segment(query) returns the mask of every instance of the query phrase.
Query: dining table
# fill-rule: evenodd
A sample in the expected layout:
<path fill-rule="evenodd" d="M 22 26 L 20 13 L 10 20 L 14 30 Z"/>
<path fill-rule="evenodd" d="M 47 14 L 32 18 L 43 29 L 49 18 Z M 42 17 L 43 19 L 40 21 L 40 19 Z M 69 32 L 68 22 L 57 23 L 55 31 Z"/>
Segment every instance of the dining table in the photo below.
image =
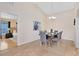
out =
<path fill-rule="evenodd" d="M 48 41 L 48 45 L 51 46 L 52 46 L 52 41 L 54 40 L 52 40 L 54 37 L 54 33 L 48 33 L 46 34 L 46 38 Z"/>

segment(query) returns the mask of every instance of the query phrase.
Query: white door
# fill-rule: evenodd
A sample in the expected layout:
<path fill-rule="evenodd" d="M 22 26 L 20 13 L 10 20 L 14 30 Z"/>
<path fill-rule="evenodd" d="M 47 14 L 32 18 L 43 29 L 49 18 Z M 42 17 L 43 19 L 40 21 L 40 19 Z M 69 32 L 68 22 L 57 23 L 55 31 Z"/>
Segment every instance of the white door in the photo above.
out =
<path fill-rule="evenodd" d="M 76 21 L 75 25 L 76 37 L 75 41 L 76 47 L 77 48 L 79 48 L 79 17 L 78 17 L 74 20 Z"/>

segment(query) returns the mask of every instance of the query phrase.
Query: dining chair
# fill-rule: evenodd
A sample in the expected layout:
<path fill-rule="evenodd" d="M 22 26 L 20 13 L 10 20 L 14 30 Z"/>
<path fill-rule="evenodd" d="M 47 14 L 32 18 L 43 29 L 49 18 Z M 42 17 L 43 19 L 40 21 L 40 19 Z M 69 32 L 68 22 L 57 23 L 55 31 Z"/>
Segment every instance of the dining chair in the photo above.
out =
<path fill-rule="evenodd" d="M 54 35 L 57 35 L 58 31 L 59 30 L 54 30 L 53 34 L 54 32 Z"/>
<path fill-rule="evenodd" d="M 62 34 L 63 31 L 61 31 L 56 35 L 58 36 L 54 38 L 53 36 L 52 41 L 54 43 L 58 43 L 60 41 Z"/>
<path fill-rule="evenodd" d="M 40 34 L 40 40 L 42 45 L 47 45 L 46 33 L 47 32 L 40 31 L 39 36 Z"/>

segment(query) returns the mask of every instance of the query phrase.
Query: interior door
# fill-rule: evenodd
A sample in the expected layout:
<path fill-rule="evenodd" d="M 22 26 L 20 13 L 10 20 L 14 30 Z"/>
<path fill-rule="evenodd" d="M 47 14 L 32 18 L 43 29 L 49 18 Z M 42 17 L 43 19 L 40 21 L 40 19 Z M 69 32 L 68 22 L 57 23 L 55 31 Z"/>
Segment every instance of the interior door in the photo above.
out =
<path fill-rule="evenodd" d="M 79 48 L 79 18 L 78 16 L 75 20 L 75 27 L 76 31 L 75 29 L 76 33 L 76 39 L 75 40 L 76 48 Z"/>

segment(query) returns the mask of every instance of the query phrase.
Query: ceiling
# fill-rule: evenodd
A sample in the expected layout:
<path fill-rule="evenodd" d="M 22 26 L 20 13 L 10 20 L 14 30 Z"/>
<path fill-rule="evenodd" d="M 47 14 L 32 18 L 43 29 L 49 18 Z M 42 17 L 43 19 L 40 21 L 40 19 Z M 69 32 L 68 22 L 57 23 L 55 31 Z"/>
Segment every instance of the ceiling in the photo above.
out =
<path fill-rule="evenodd" d="M 68 10 L 73 9 L 75 6 L 76 2 L 40 2 L 36 3 L 33 4 L 37 5 L 45 14 L 49 15 L 53 15 L 51 14 L 57 13 Z"/>
<path fill-rule="evenodd" d="M 75 2 L 31 2 L 34 4 L 39 8 L 47 15 L 50 16 L 48 15 L 53 15 L 53 14 L 62 12 L 68 10 L 73 9 L 75 6 L 75 4 L 78 8 L 79 6 L 78 7 L 79 3 Z M 4 9 L 4 10 L 7 9 L 8 11 L 8 8 L 12 10 L 13 8 L 14 2 L 6 2 L 8 3 L 3 2 L 3 4 L 1 1 L 0 6 L 1 8 L 0 9 Z M 4 6 L 8 5 L 7 6 L 7 7 Z M 77 6 L 77 4 L 78 4 L 78 5 Z M 10 8 L 10 6 L 11 6 L 11 7 Z M 5 7 L 6 8 L 4 8 L 4 7 Z"/>

